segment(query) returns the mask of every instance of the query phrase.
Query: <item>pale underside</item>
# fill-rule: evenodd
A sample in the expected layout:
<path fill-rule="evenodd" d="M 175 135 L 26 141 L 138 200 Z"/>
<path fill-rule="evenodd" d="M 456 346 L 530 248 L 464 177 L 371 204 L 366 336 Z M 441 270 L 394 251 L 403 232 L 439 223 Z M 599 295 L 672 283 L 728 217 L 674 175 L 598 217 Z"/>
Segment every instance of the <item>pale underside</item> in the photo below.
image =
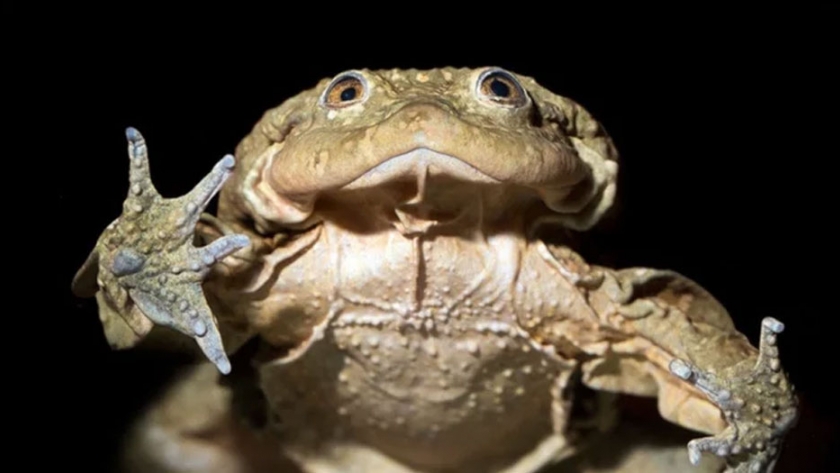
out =
<path fill-rule="evenodd" d="M 349 442 L 324 443 L 316 454 L 307 456 L 302 452 L 289 451 L 270 433 L 258 433 L 243 423 L 231 409 L 233 395 L 230 389 L 220 386 L 215 368 L 207 365 L 195 369 L 170 390 L 135 427 L 122 461 L 123 473 L 252 473 L 271 472 L 302 473 L 301 468 L 289 458 L 296 457 L 298 461 L 309 459 L 306 471 L 329 473 L 339 472 L 358 473 L 365 472 L 412 473 L 424 470 L 409 468 L 365 444 Z M 723 460 L 712 456 L 705 456 L 699 466 L 691 466 L 686 455 L 685 444 L 694 434 L 661 421 L 630 419 L 609 430 L 591 435 L 575 454 L 556 464 L 540 468 L 548 459 L 556 460 L 555 454 L 564 451 L 562 437 L 551 436 L 513 465 L 501 471 L 505 473 L 524 472 L 559 473 L 705 473 L 720 472 Z"/>
<path fill-rule="evenodd" d="M 250 277 L 246 287 L 226 288 L 210 280 L 208 288 L 222 304 L 214 310 L 221 319 L 247 313 L 251 329 L 271 345 L 294 347 L 282 357 L 270 351 L 259 357 L 259 383 L 267 400 L 269 443 L 309 472 L 468 472 L 531 473 L 571 455 L 578 449 L 567 437 L 573 374 L 580 369 L 578 361 L 540 343 L 525 330 L 541 319 L 569 320 L 567 337 L 582 345 L 604 343 L 599 333 L 576 333 L 576 324 L 591 327 L 599 322 L 573 283 L 558 275 L 554 258 L 542 242 L 529 242 L 508 228 L 482 233 L 481 222 L 472 215 L 450 226 L 454 234 L 426 225 L 438 233 L 414 233 L 409 236 L 392 229 L 393 222 L 363 222 L 380 231 L 350 232 L 339 222 L 326 221 L 298 240 L 300 245 L 289 245 L 264 258 L 270 262 Z M 656 391 L 653 377 L 642 373 L 637 381 L 639 391 Z M 211 387 L 192 388 L 205 394 L 213 391 L 214 378 L 208 372 L 203 382 Z M 313 331 L 298 332 L 312 320 L 318 321 Z M 720 425 L 699 423 L 705 430 L 715 431 Z M 362 215 L 343 215 L 357 225 Z M 230 452 L 232 463 L 247 461 Z M 680 456 L 687 465 L 684 446 L 679 446 Z"/>

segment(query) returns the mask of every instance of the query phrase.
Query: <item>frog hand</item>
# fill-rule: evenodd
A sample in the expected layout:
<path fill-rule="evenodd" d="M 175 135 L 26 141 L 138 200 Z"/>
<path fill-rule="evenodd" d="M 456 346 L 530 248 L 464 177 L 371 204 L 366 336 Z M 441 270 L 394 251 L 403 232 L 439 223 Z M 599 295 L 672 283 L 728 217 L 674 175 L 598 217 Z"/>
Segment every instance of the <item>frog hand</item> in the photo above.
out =
<path fill-rule="evenodd" d="M 222 373 L 230 372 L 230 363 L 224 350 L 218 326 L 203 294 L 202 281 L 214 263 L 248 244 L 250 240 L 244 235 L 230 235 L 222 237 L 203 247 L 193 247 L 194 229 L 202 211 L 229 176 L 234 164 L 234 156 L 226 155 L 194 189 L 182 197 L 166 199 L 160 196 L 150 180 L 146 142 L 136 129 L 129 127 L 126 131 L 130 162 L 130 189 L 123 206 L 123 214 L 105 229 L 90 256 L 73 281 L 74 292 L 80 295 L 91 295 L 101 290 L 99 302 L 103 320 L 116 313 L 133 332 L 131 336 L 138 340 L 144 337 L 155 324 L 169 327 L 195 339 L 202 351 Z"/>
<path fill-rule="evenodd" d="M 716 436 L 692 440 L 688 444 L 689 460 L 695 465 L 699 462 L 702 452 L 706 451 L 727 458 L 727 472 L 771 472 L 779 455 L 782 440 L 797 418 L 797 403 L 792 387 L 781 369 L 776 341 L 777 335 L 783 331 L 785 325 L 773 318 L 765 318 L 762 323 L 759 353 L 757 363 L 744 373 L 726 378 L 701 370 L 684 360 L 674 359 L 668 367 L 673 374 L 695 386 L 720 408 L 728 424 L 727 428 Z"/>

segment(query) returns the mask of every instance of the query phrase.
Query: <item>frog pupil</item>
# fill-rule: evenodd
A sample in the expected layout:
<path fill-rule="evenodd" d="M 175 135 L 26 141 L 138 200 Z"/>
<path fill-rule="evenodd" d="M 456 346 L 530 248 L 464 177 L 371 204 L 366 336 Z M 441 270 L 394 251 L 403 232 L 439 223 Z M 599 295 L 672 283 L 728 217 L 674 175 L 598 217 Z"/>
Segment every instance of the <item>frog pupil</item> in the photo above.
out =
<path fill-rule="evenodd" d="M 342 91 L 340 95 L 340 99 L 343 101 L 350 101 L 355 99 L 357 95 L 357 90 L 353 87 L 348 87 Z"/>
<path fill-rule="evenodd" d="M 493 78 L 490 84 L 490 89 L 496 96 L 501 97 L 509 97 L 511 92 L 510 88 L 507 84 L 500 80 Z"/>

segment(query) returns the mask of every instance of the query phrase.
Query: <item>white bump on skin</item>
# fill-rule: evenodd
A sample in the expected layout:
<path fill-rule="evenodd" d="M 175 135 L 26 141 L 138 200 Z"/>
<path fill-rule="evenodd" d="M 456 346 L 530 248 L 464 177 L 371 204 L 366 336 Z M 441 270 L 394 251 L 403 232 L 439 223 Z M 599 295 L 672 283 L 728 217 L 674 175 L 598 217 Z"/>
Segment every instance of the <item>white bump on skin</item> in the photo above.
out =
<path fill-rule="evenodd" d="M 203 321 L 199 320 L 195 321 L 192 328 L 196 336 L 201 337 L 205 335 L 207 330 L 205 325 Z"/>
<path fill-rule="evenodd" d="M 762 323 L 767 328 L 776 333 L 781 333 L 784 329 L 784 324 L 774 318 L 768 317 L 763 320 Z"/>
<path fill-rule="evenodd" d="M 671 361 L 669 365 L 669 369 L 673 374 L 682 379 L 686 380 L 690 377 L 692 372 L 690 367 L 681 360 L 677 359 Z"/>

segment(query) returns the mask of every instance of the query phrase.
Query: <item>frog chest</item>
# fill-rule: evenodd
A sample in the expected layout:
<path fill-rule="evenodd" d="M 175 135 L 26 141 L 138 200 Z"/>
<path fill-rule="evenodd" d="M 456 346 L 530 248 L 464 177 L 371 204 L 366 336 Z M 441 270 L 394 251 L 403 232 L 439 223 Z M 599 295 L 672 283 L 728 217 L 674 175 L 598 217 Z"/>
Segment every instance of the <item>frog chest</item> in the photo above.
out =
<path fill-rule="evenodd" d="M 271 342 L 276 339 L 278 344 L 289 344 L 278 337 L 302 331 L 306 337 L 312 327 L 341 312 L 355 314 L 371 323 L 400 319 L 402 323 L 429 329 L 452 318 L 461 318 L 495 311 L 495 315 L 514 317 L 513 290 L 519 266 L 520 242 L 514 237 L 474 240 L 452 237 L 407 237 L 396 232 L 363 234 L 346 232 L 325 224 L 315 244 L 278 269 L 277 277 L 266 294 L 256 294 L 261 298 L 253 306 L 251 324 Z"/>
<path fill-rule="evenodd" d="M 517 242 L 512 238 L 478 242 L 462 238 L 446 237 L 431 238 L 423 237 L 407 238 L 394 232 L 376 235 L 344 238 L 333 249 L 336 262 L 334 286 L 338 297 L 348 305 L 373 308 L 409 319 L 409 323 L 431 325 L 470 309 L 499 307 L 509 294 L 516 276 L 518 252 Z"/>
<path fill-rule="evenodd" d="M 407 462 L 419 464 L 429 460 L 414 456 L 435 452 L 434 458 L 448 457 L 455 464 L 473 455 L 480 457 L 490 445 L 504 444 L 512 457 L 522 453 L 550 432 L 551 389 L 573 368 L 529 336 L 520 323 L 521 316 L 539 296 L 521 288 L 517 277 L 541 269 L 522 248 L 522 242 L 512 237 L 486 238 L 477 243 L 464 238 L 409 239 L 399 235 L 343 235 L 327 232 L 315 247 L 288 268 L 278 288 L 299 302 L 271 320 L 288 321 L 295 313 L 312 313 L 314 327 L 292 355 L 267 364 L 260 370 L 263 388 L 279 429 L 298 439 L 311 430 L 313 438 L 334 437 L 361 440 Z M 462 438 L 472 438 L 475 451 L 463 448 Z"/>
<path fill-rule="evenodd" d="M 313 328 L 339 321 L 345 324 L 406 327 L 455 337 L 458 330 L 489 330 L 501 323 L 511 327 L 526 327 L 540 317 L 567 318 L 586 312 L 583 301 L 569 282 L 560 277 L 535 247 L 516 234 L 484 235 L 476 238 L 419 236 L 410 238 L 396 232 L 351 233 L 325 225 L 313 245 L 292 259 L 265 272 L 276 272 L 277 278 L 267 290 L 254 293 L 257 299 L 244 309 L 249 315 L 250 326 L 274 346 L 294 346 L 305 342 L 311 335 Z"/>

